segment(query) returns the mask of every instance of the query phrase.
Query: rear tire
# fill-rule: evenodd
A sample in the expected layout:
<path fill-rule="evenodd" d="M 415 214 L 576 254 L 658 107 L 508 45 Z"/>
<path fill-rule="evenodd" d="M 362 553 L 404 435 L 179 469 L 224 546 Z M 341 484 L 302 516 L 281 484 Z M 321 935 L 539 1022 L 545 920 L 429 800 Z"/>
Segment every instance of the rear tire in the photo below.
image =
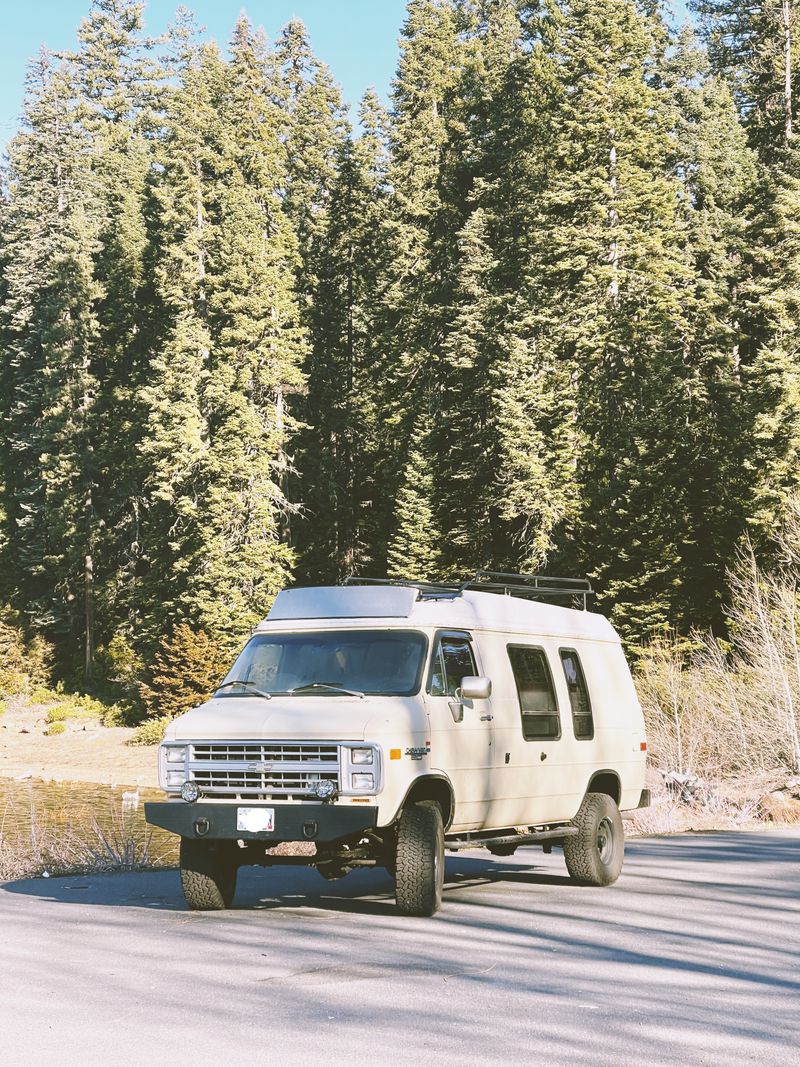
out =
<path fill-rule="evenodd" d="M 593 886 L 607 886 L 616 881 L 621 871 L 624 857 L 624 831 L 618 807 L 614 800 L 606 794 L 587 793 L 572 824 L 578 828 L 578 834 L 564 838 L 563 845 L 567 868 L 572 879 L 580 885 Z"/>
<path fill-rule="evenodd" d="M 236 861 L 236 843 L 222 840 L 208 841 L 182 838 L 180 845 L 180 870 L 181 884 L 186 902 L 191 910 L 223 910 L 231 906 L 235 892 L 238 869 Z"/>
<path fill-rule="evenodd" d="M 395 881 L 397 909 L 404 915 L 432 916 L 441 906 L 444 877 L 444 830 L 441 810 L 434 801 L 423 801 L 411 804 L 403 811 L 398 824 Z"/>

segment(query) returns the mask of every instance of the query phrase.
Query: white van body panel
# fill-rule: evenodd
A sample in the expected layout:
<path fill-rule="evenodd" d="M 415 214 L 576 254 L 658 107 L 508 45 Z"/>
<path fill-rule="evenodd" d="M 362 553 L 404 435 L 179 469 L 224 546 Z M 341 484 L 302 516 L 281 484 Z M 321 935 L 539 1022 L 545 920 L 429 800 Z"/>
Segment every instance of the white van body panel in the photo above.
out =
<path fill-rule="evenodd" d="M 477 590 L 436 596 L 403 586 L 366 585 L 285 590 L 279 594 L 269 615 L 254 631 L 255 635 L 333 630 L 414 630 L 427 636 L 427 651 L 419 692 L 410 696 L 276 695 L 270 700 L 242 695 L 233 700 L 220 695 L 177 719 L 168 727 L 165 744 L 211 741 L 285 742 L 314 740 L 342 744 L 361 741 L 379 746 L 382 764 L 381 788 L 370 802 L 377 805 L 377 828 L 392 826 L 415 783 L 434 778 L 450 784 L 454 803 L 448 833 L 566 823 L 574 817 L 595 774 L 602 773 L 619 779 L 619 808 L 636 807 L 645 785 L 645 733 L 642 713 L 618 635 L 606 618 L 598 614 Z M 561 737 L 525 741 L 517 685 L 508 652 L 508 645 L 539 647 L 545 653 L 557 699 Z M 441 631 L 469 636 L 477 673 L 492 679 L 490 699 L 463 701 L 463 720 L 454 719 L 452 696 L 433 696 L 428 690 L 431 658 Z M 590 696 L 594 733 L 590 739 L 576 739 L 567 683 L 559 651 L 577 652 Z M 263 798 L 271 805 L 304 803 L 303 799 Z M 357 798 L 340 795 L 332 802 L 340 806 L 361 803 Z"/>

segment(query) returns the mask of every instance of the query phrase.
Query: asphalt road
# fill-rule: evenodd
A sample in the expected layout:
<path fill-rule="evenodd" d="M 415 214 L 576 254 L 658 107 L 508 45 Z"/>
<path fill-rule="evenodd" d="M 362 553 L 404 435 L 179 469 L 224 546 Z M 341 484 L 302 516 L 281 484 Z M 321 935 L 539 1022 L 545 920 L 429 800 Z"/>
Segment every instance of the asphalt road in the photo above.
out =
<path fill-rule="evenodd" d="M 503 861 L 477 851 L 448 858 L 444 909 L 432 920 L 403 918 L 393 910 L 391 881 L 384 872 L 360 871 L 329 885 L 314 870 L 241 871 L 235 909 L 226 913 L 186 913 L 175 872 L 22 881 L 0 885 L 0 1062 L 6 1067 L 43 1064 L 267 1067 L 434 1064 L 627 1065 L 800 1065 L 800 835 L 799 831 L 710 834 L 640 840 L 630 843 L 623 877 L 612 889 L 579 889 L 568 882 L 561 854 L 529 849 Z"/>

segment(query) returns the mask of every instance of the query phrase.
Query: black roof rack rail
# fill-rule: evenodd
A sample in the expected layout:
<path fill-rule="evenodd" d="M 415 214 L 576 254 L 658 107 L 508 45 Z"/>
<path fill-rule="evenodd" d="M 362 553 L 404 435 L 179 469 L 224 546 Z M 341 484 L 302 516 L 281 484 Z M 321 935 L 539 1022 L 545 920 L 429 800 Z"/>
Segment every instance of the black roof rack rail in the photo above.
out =
<path fill-rule="evenodd" d="M 530 600 L 562 602 L 568 599 L 570 606 L 587 610 L 588 598 L 594 591 L 589 580 L 563 577 L 481 570 L 460 583 L 415 581 L 403 579 L 348 577 L 342 581 L 341 585 L 368 585 L 408 587 L 417 589 L 419 599 L 450 599 L 461 595 L 464 591 L 469 590 L 508 595 Z"/>
<path fill-rule="evenodd" d="M 480 570 L 462 584 L 461 588 L 498 593 L 533 600 L 557 600 L 569 599 L 573 607 L 579 607 L 587 611 L 589 597 L 594 591 L 588 579 L 570 578 L 533 574 L 500 572 Z"/>
<path fill-rule="evenodd" d="M 349 585 L 369 585 L 403 587 L 418 589 L 418 599 L 431 599 L 454 598 L 460 596 L 462 591 L 460 583 L 440 583 L 401 579 L 379 578 L 370 578 L 351 576 L 342 580 L 340 584 L 344 586 Z"/>

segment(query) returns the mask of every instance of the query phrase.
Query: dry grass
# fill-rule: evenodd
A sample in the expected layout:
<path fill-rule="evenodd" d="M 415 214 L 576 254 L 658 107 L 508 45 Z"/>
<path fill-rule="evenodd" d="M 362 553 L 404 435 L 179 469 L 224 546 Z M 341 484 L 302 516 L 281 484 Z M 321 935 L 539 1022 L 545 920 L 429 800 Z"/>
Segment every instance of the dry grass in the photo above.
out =
<path fill-rule="evenodd" d="M 687 805 L 664 791 L 649 815 L 637 816 L 637 821 L 671 829 L 711 820 L 723 825 L 744 825 L 752 820 L 796 822 L 800 795 L 794 782 L 800 780 L 800 498 L 790 510 L 776 547 L 781 563 L 767 573 L 759 565 L 750 546 L 742 552 L 736 568 L 730 575 L 731 602 L 728 614 L 729 640 L 725 642 L 709 634 L 694 634 L 689 642 L 659 640 L 643 650 L 639 659 L 636 682 L 647 725 L 651 766 L 667 775 L 696 776 L 700 784 Z"/>
<path fill-rule="evenodd" d="M 172 865 L 172 859 L 165 850 L 154 851 L 152 834 L 130 825 L 123 815 L 114 815 L 109 827 L 103 827 L 93 818 L 84 829 L 57 827 L 31 810 L 28 832 L 5 833 L 5 818 L 0 819 L 0 882 L 37 876 L 129 871 L 158 868 Z"/>

